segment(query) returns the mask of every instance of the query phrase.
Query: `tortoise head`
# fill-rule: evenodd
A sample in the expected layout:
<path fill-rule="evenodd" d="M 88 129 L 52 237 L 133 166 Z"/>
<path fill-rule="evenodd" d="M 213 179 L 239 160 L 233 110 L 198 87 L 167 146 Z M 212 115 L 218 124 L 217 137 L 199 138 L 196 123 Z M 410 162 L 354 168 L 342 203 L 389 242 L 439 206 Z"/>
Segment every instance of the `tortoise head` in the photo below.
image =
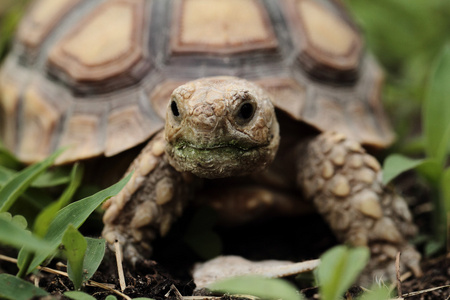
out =
<path fill-rule="evenodd" d="M 268 95 L 258 86 L 245 80 L 233 77 L 209 77 L 186 83 L 173 91 L 166 114 L 165 137 L 168 143 L 166 149 L 171 165 L 180 172 L 190 172 L 200 177 L 207 178 L 216 178 L 249 174 L 264 169 L 273 161 L 279 144 L 279 128 L 275 113 L 274 107 Z"/>

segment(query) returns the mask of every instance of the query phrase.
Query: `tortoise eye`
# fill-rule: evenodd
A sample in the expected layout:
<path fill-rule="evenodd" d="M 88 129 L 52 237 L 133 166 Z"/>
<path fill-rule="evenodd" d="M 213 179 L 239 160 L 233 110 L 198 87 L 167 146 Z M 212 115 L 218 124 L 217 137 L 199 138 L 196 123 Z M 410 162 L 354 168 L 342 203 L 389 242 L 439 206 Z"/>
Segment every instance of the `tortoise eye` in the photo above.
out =
<path fill-rule="evenodd" d="M 241 123 L 245 123 L 251 120 L 254 115 L 255 110 L 255 106 L 253 103 L 249 102 L 244 102 L 240 107 L 238 111 L 237 116 L 240 122 Z"/>
<path fill-rule="evenodd" d="M 171 108 L 172 112 L 175 117 L 178 117 L 180 114 L 177 104 L 175 101 L 172 101 L 171 104 Z"/>

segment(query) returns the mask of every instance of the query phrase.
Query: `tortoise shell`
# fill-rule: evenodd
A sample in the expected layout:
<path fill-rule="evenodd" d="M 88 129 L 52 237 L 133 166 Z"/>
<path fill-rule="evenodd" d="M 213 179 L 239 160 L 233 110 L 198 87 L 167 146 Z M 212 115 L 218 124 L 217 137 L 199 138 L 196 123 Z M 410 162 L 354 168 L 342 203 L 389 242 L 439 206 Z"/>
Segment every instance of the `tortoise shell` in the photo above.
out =
<path fill-rule="evenodd" d="M 59 159 L 60 164 L 102 155 L 113 156 L 147 140 L 164 126 L 165 110 L 172 91 L 176 86 L 190 80 L 206 76 L 227 75 L 242 77 L 258 83 L 271 94 L 275 105 L 294 119 L 305 122 L 322 131 L 332 130 L 341 132 L 363 144 L 384 148 L 394 139 L 380 103 L 380 89 L 382 74 L 374 61 L 364 50 L 360 34 L 337 1 L 289 0 L 275 1 L 247 0 L 39 0 L 31 4 L 19 27 L 12 51 L 7 57 L 0 71 L 1 140 L 23 161 L 29 163 L 39 161 L 60 147 L 71 146 Z"/>

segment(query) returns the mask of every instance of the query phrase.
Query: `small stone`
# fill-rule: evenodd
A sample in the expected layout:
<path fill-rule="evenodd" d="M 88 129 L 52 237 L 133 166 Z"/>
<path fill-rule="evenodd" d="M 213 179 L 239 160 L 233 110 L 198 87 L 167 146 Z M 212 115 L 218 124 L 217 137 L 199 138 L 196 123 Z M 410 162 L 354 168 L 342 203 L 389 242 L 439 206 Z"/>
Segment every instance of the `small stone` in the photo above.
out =
<path fill-rule="evenodd" d="M 374 192 L 366 190 L 359 194 L 355 196 L 356 198 L 356 204 L 355 202 L 356 207 L 359 211 L 365 215 L 375 219 L 379 219 L 383 216 L 383 212 L 379 202 L 378 197 Z"/>
<path fill-rule="evenodd" d="M 369 155 L 364 155 L 363 159 L 365 164 L 369 167 L 376 172 L 379 172 L 381 169 L 381 167 L 378 161 L 373 157 Z"/>
<path fill-rule="evenodd" d="M 166 177 L 162 179 L 156 184 L 155 190 L 156 192 L 156 200 L 155 200 L 158 205 L 162 205 L 172 200 L 174 193 L 174 186 L 172 180 Z"/>
<path fill-rule="evenodd" d="M 155 141 L 152 147 L 152 152 L 155 156 L 159 157 L 160 156 L 164 153 L 165 149 L 165 142 L 161 140 L 157 140 L 159 141 Z"/>
<path fill-rule="evenodd" d="M 349 195 L 350 191 L 350 186 L 348 181 L 347 178 L 341 175 L 337 175 L 332 179 L 331 184 L 331 192 L 335 195 L 339 197 L 344 197 Z"/>
<path fill-rule="evenodd" d="M 331 161 L 337 166 L 341 166 L 344 164 L 345 160 L 346 152 L 343 147 L 339 146 L 335 146 L 331 151 L 330 156 Z"/>
<path fill-rule="evenodd" d="M 323 165 L 322 173 L 322 177 L 326 179 L 327 179 L 331 178 L 334 174 L 334 168 L 333 164 L 329 161 L 325 161 Z"/>

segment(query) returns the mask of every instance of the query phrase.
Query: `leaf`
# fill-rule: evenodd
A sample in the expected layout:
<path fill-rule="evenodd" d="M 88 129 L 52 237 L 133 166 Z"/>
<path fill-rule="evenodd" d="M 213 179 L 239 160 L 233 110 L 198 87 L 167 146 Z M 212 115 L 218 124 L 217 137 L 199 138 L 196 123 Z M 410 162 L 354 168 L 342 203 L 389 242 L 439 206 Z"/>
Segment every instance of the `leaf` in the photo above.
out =
<path fill-rule="evenodd" d="M 298 293 L 295 287 L 287 281 L 280 279 L 270 278 L 255 276 L 241 276 L 213 283 L 209 287 L 209 289 L 216 292 L 236 294 L 245 294 L 267 299 L 299 300 L 304 299 L 302 295 Z"/>
<path fill-rule="evenodd" d="M 53 202 L 40 212 L 36 219 L 34 223 L 34 232 L 39 236 L 45 236 L 46 233 L 51 222 L 58 211 L 69 203 L 81 183 L 83 172 L 83 168 L 79 164 L 75 164 L 72 169 L 70 176 L 70 182 L 57 202 Z"/>
<path fill-rule="evenodd" d="M 64 247 L 64 251 L 66 254 L 68 262 L 68 273 L 69 277 L 73 283 L 76 290 L 78 290 L 81 288 L 83 280 L 83 263 L 87 247 L 87 243 L 84 237 L 79 233 L 77 229 L 70 224 L 64 234 L 62 238 L 62 243 Z"/>
<path fill-rule="evenodd" d="M 67 291 L 69 292 L 65 292 L 64 295 L 65 296 L 71 299 L 78 300 L 97 300 L 94 297 L 86 293 L 78 291 Z"/>
<path fill-rule="evenodd" d="M 425 102 L 424 103 L 422 119 L 424 123 L 424 130 L 426 141 L 426 148 L 428 156 L 437 160 L 440 166 L 444 165 L 448 149 L 450 137 L 450 86 L 448 83 L 450 80 L 450 46 L 448 43 L 443 50 L 435 62 L 428 86 Z"/>
<path fill-rule="evenodd" d="M 17 173 L 8 180 L 0 191 L 0 212 L 7 211 L 14 203 L 17 199 L 30 185 L 33 181 L 49 167 L 53 164 L 54 160 L 61 154 L 63 150 L 57 151 L 46 159 L 39 163 L 32 165 Z"/>
<path fill-rule="evenodd" d="M 404 172 L 415 168 L 426 161 L 423 159 L 411 159 L 401 155 L 397 154 L 392 154 L 385 159 L 383 166 L 383 184 L 387 185 L 386 184 L 399 175 Z"/>
<path fill-rule="evenodd" d="M 6 183 L 16 172 L 1 165 L 0 166 L 0 187 Z"/>
<path fill-rule="evenodd" d="M 321 299 L 326 300 L 334 300 L 340 298 L 356 279 L 367 263 L 369 258 L 369 250 L 366 248 L 349 248 L 345 246 L 337 246 L 324 253 L 321 257 L 321 262 L 317 270 Z"/>
<path fill-rule="evenodd" d="M 108 295 L 105 299 L 106 300 L 117 300 L 117 298 L 116 297 L 112 295 Z"/>
<path fill-rule="evenodd" d="M 98 268 L 102 261 L 105 253 L 106 241 L 103 239 L 98 239 L 90 238 L 86 237 L 87 245 L 86 256 L 85 254 L 83 266 L 84 272 L 84 281 L 89 280 L 94 274 Z"/>
<path fill-rule="evenodd" d="M 16 277 L 9 274 L 0 274 L 0 298 L 3 299 L 22 300 L 26 300 L 48 296 L 49 294 L 45 291 L 39 288 L 28 282 Z"/>
<path fill-rule="evenodd" d="M 22 164 L 6 149 L 0 143 L 0 165 L 1 165 L 7 168 L 14 169 L 19 168 Z"/>
<path fill-rule="evenodd" d="M 18 249 L 23 248 L 30 251 L 49 251 L 52 249 L 52 245 L 46 241 L 39 238 L 34 235 L 30 232 L 26 230 L 20 225 L 14 222 L 13 220 L 9 221 L 4 218 L 0 218 L 0 243 L 18 248 Z"/>
<path fill-rule="evenodd" d="M 33 187 L 44 188 L 48 187 L 52 187 L 61 185 L 66 184 L 71 181 L 70 180 L 70 176 L 68 172 L 67 168 L 65 168 L 59 167 L 52 170 L 49 170 L 37 178 L 32 184 Z"/>
<path fill-rule="evenodd" d="M 36 268 L 41 263 L 58 247 L 62 240 L 62 236 L 70 223 L 76 228 L 80 227 L 92 212 L 102 203 L 109 198 L 117 194 L 126 184 L 129 180 L 132 174 L 130 174 L 112 186 L 93 195 L 73 203 L 60 210 L 50 225 L 47 233 L 44 239 L 52 245 L 52 251 L 38 251 L 28 270 L 29 273 Z"/>
<path fill-rule="evenodd" d="M 442 176 L 441 185 L 442 193 L 442 197 L 444 202 L 446 215 L 447 215 L 447 217 L 450 212 L 450 168 L 446 168 Z"/>

